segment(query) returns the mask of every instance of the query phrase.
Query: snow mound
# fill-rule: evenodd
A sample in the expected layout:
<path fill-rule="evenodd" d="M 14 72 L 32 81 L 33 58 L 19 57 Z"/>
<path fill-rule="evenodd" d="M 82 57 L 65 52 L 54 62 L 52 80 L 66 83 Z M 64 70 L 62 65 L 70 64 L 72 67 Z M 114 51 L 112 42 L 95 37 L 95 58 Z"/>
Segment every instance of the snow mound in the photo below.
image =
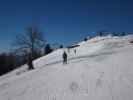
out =
<path fill-rule="evenodd" d="M 81 42 L 79 47 L 73 48 L 69 50 L 67 49 L 61 49 L 57 50 L 50 54 L 34 61 L 34 65 L 36 66 L 36 69 L 16 76 L 16 72 L 20 72 L 26 68 L 26 64 L 21 71 L 19 69 L 0 78 L 0 100 L 90 100 L 133 100 L 133 62 L 132 64 L 133 56 L 133 44 L 128 42 L 133 39 L 132 36 L 127 36 L 125 37 L 97 37 L 92 39 L 85 42 Z M 68 64 L 64 65 L 62 63 L 62 54 L 65 50 L 68 55 Z M 74 51 L 76 48 L 76 54 Z"/>

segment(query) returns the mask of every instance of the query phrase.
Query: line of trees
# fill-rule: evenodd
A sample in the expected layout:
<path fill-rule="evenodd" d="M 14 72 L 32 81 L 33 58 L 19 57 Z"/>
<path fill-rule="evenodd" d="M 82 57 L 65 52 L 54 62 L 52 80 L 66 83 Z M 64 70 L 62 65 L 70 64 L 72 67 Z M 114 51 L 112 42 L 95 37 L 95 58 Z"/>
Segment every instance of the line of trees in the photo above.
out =
<path fill-rule="evenodd" d="M 16 60 L 16 56 L 14 54 L 10 53 L 4 53 L 0 54 L 0 75 L 2 75 L 16 68 L 17 66 Z"/>
<path fill-rule="evenodd" d="M 108 35 L 117 36 L 124 36 L 130 33 L 122 32 L 109 32 L 103 31 L 99 31 L 99 33 L 98 31 L 96 35 L 99 36 L 104 36 Z"/>
<path fill-rule="evenodd" d="M 96 36 L 105 36 L 109 35 L 114 36 L 124 36 L 129 34 L 133 34 L 132 33 L 122 32 L 108 32 L 104 30 L 100 31 L 95 34 L 92 35 L 94 36 L 88 36 L 84 38 L 84 41 L 88 41 L 87 40 L 92 38 Z"/>

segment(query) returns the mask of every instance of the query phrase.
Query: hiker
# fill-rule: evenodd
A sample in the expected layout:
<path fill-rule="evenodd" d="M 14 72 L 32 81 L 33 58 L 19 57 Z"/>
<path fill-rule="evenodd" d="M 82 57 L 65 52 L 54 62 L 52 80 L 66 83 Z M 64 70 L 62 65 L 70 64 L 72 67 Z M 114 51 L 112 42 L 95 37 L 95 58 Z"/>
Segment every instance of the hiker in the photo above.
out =
<path fill-rule="evenodd" d="M 74 53 L 76 54 L 76 49 L 74 49 Z"/>
<path fill-rule="evenodd" d="M 63 64 L 67 64 L 67 54 L 64 50 L 63 57 Z"/>

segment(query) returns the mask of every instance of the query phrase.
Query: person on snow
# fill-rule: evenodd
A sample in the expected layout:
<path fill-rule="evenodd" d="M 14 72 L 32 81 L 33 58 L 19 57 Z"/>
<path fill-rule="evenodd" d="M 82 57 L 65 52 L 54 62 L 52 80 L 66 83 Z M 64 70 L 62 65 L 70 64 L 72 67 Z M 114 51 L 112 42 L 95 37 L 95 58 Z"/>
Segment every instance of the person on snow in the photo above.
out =
<path fill-rule="evenodd" d="M 67 64 L 67 54 L 64 50 L 63 57 L 62 55 L 63 59 L 63 64 Z"/>
<path fill-rule="evenodd" d="M 76 54 L 76 49 L 74 49 L 74 53 Z"/>

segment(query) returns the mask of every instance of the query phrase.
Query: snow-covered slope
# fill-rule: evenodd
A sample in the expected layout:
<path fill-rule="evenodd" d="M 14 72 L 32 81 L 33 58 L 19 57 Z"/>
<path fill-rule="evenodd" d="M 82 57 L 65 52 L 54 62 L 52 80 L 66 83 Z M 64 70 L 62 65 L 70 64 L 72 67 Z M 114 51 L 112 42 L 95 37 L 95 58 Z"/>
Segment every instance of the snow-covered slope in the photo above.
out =
<path fill-rule="evenodd" d="M 133 62 L 132 64 L 133 58 L 133 44 L 128 42 L 133 38 L 132 36 L 120 37 L 111 37 L 97 37 L 92 39 L 85 42 L 80 42 L 79 45 L 81 46 L 69 50 L 65 49 L 61 49 L 57 50 L 50 54 L 34 61 L 34 64 L 36 68 L 34 71 L 24 72 L 27 66 L 26 65 L 21 68 L 14 71 L 0 78 L 0 100 L 133 100 Z M 66 51 L 68 55 L 68 64 L 63 66 L 62 61 L 62 55 L 63 51 Z M 76 54 L 73 52 L 76 48 Z"/>

